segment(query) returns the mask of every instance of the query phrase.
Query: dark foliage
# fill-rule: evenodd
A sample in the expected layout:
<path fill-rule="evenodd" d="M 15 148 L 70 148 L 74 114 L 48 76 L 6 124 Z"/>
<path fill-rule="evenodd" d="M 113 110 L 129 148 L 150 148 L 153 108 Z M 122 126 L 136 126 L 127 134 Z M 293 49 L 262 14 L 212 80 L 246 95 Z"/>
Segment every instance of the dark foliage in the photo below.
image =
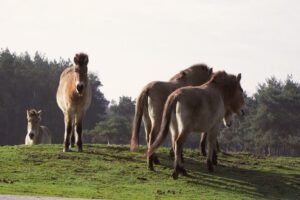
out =
<path fill-rule="evenodd" d="M 63 120 L 63 115 L 56 102 L 56 92 L 58 85 L 61 72 L 67 67 L 71 65 L 71 61 L 62 59 L 58 60 L 48 61 L 44 56 L 37 52 L 32 60 L 28 53 L 17 55 L 7 50 L 0 50 L 0 89 L 1 93 L 0 100 L 0 134 L 1 136 L 0 145 L 23 144 L 25 139 L 27 125 L 26 114 L 26 109 L 36 108 L 42 111 L 42 124 L 48 126 L 52 133 L 54 143 L 61 143 L 63 140 L 64 125 Z M 90 73 L 89 76 L 91 82 L 93 93 L 92 105 L 88 111 L 84 123 L 84 128 L 89 129 L 93 128 L 95 124 L 103 119 L 108 103 L 103 94 L 99 89 L 102 85 L 96 75 Z"/>

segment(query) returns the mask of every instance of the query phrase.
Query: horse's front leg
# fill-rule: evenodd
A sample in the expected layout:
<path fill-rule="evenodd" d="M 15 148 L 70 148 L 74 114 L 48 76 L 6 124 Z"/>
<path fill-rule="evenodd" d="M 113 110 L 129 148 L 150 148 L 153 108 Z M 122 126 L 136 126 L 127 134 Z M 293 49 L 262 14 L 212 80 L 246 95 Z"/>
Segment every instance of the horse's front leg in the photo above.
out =
<path fill-rule="evenodd" d="M 206 145 L 206 141 L 207 133 L 203 132 L 201 133 L 200 146 L 200 151 L 203 156 L 204 156 L 208 155 L 206 153 L 206 148 L 205 150 Z"/>
<path fill-rule="evenodd" d="M 78 152 L 82 152 L 83 151 L 82 142 L 82 116 L 76 116 L 75 121 L 75 133 L 76 131 L 75 137 L 76 135 L 75 140 L 78 150 Z"/>
<path fill-rule="evenodd" d="M 72 123 L 71 116 L 67 113 L 65 113 L 64 116 L 65 129 L 64 138 L 64 147 L 63 152 L 69 152 L 70 150 L 70 139 L 72 131 Z"/>

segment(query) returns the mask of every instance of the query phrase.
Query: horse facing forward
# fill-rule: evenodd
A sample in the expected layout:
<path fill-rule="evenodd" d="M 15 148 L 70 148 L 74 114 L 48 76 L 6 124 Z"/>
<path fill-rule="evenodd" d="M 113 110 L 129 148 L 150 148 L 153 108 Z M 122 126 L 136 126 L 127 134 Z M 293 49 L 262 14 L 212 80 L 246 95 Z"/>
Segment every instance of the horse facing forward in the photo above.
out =
<path fill-rule="evenodd" d="M 27 122 L 28 120 L 27 127 L 27 134 L 25 138 L 25 145 L 42 144 L 51 144 L 51 134 L 48 128 L 44 126 L 40 126 L 41 119 L 41 115 L 42 111 L 37 111 L 34 109 L 33 109 L 25 111 L 27 112 Z"/>
<path fill-rule="evenodd" d="M 227 74 L 225 71 L 215 73 L 207 83 L 201 86 L 195 87 L 187 87 L 181 88 L 172 93 L 168 98 L 164 108 L 162 123 L 158 137 L 148 150 L 147 155 L 148 156 L 152 155 L 155 150 L 163 141 L 167 134 L 169 129 L 172 135 L 172 145 L 175 154 L 173 178 L 177 180 L 179 172 L 184 175 L 187 173 L 183 166 L 180 154 L 182 153 L 183 144 L 189 133 L 194 132 L 207 132 L 208 146 L 207 166 L 209 171 L 213 171 L 213 151 L 216 150 L 216 138 L 223 118 L 225 126 L 230 126 L 231 122 L 231 116 L 235 113 L 239 115 L 244 115 L 242 108 L 244 104 L 243 91 L 240 85 L 241 75 L 236 76 Z"/>
<path fill-rule="evenodd" d="M 88 70 L 87 66 L 89 60 L 87 55 L 83 53 L 75 54 L 74 60 L 75 66 L 72 66 L 64 70 L 61 75 L 56 97 L 58 105 L 62 111 L 64 115 L 65 130 L 64 137 L 64 147 L 63 151 L 66 152 L 70 151 L 70 138 L 75 136 L 75 141 L 77 145 L 79 153 L 82 151 L 82 125 L 84 116 L 86 111 L 89 107 L 91 103 L 91 99 L 92 95 L 91 88 L 88 78 Z"/>

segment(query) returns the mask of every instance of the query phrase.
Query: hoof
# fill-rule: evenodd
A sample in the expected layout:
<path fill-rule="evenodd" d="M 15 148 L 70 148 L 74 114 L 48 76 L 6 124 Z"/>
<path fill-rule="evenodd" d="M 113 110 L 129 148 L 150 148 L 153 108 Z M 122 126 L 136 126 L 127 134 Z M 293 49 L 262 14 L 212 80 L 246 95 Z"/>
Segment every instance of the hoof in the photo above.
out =
<path fill-rule="evenodd" d="M 172 178 L 175 180 L 179 179 L 178 178 L 178 172 L 176 171 L 175 170 L 172 174 Z"/>
<path fill-rule="evenodd" d="M 207 167 L 209 172 L 213 172 L 214 171 L 212 162 L 209 160 L 207 160 Z"/>
<path fill-rule="evenodd" d="M 83 149 L 82 148 L 78 148 L 78 152 L 83 152 Z"/>

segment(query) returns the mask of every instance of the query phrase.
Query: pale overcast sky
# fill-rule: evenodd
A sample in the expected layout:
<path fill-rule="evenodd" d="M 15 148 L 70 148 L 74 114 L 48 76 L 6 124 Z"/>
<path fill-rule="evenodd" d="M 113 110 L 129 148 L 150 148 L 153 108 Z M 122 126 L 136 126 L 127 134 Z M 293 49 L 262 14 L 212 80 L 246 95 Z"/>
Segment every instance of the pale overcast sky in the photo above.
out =
<path fill-rule="evenodd" d="M 214 0 L 117 0 L 80 0 L 0 0 L 0 48 L 8 48 L 12 51 L 19 53 L 27 51 L 32 55 L 37 51 L 44 53 L 49 59 L 68 58 L 73 58 L 74 54 L 82 51 L 88 53 L 90 57 L 89 69 L 98 74 L 103 85 L 102 90 L 108 100 L 115 99 L 122 95 L 136 97 L 144 85 L 153 80 L 167 80 L 180 70 L 196 63 L 203 62 L 213 67 L 215 71 L 223 69 L 230 73 L 242 73 L 242 86 L 251 95 L 259 84 L 272 75 L 284 80 L 288 74 L 292 74 L 295 80 L 300 82 L 300 1 L 296 0 L 228 0 L 224 1 Z"/>

